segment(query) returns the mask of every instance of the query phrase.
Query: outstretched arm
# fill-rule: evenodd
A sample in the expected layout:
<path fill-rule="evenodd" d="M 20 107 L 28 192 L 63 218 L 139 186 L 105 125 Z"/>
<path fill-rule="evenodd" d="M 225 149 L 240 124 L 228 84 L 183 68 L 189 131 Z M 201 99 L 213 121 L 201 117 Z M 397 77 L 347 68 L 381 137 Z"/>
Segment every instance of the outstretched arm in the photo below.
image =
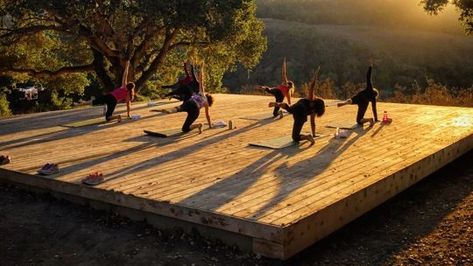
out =
<path fill-rule="evenodd" d="M 203 94 L 205 93 L 204 78 L 204 69 L 205 63 L 202 63 L 201 67 L 199 68 L 201 68 L 199 74 L 199 91 Z M 193 71 L 193 67 L 192 70 L 193 74 L 194 73 Z"/>
<path fill-rule="evenodd" d="M 122 88 L 126 87 L 126 86 L 128 82 L 128 75 L 129 65 L 130 63 L 128 59 L 125 66 L 125 68 L 122 79 Z M 127 91 L 126 103 L 126 107 L 128 119 L 129 118 L 132 116 L 130 115 L 131 107 L 132 95 L 129 94 L 131 93 Z"/>
<path fill-rule="evenodd" d="M 310 117 L 311 128 L 312 136 L 315 137 L 316 137 L 316 131 L 315 118 L 315 114 L 311 114 Z"/>
<path fill-rule="evenodd" d="M 287 76 L 287 66 L 286 59 L 285 57 L 282 65 L 281 78 L 282 85 L 283 84 L 287 84 L 288 81 Z"/>
<path fill-rule="evenodd" d="M 129 64 L 130 64 L 129 60 L 127 60 L 124 71 L 122 78 L 122 82 L 121 87 L 125 87 L 127 83 L 128 78 L 128 74 Z"/>
<path fill-rule="evenodd" d="M 310 84 L 308 94 L 308 98 L 309 100 L 313 100 L 314 96 L 315 87 L 318 81 L 318 77 L 320 70 L 320 65 L 315 72 Z"/>
<path fill-rule="evenodd" d="M 188 70 L 188 62 L 184 62 L 184 70 L 187 78 L 188 77 L 190 76 Z"/>
<path fill-rule="evenodd" d="M 191 63 L 190 67 L 191 69 L 191 73 L 193 80 L 197 80 L 195 73 L 194 67 Z"/>
<path fill-rule="evenodd" d="M 128 99 L 126 102 L 127 117 L 130 118 L 131 118 L 130 112 L 131 110 L 131 99 Z"/>
<path fill-rule="evenodd" d="M 207 103 L 204 107 L 205 109 L 206 118 L 210 129 L 211 127 L 212 129 L 212 125 L 210 115 L 209 109 L 210 109 Z"/>
<path fill-rule="evenodd" d="M 368 69 L 367 76 L 367 89 L 373 90 L 372 79 L 372 65 L 370 65 Z"/>
<path fill-rule="evenodd" d="M 372 108 L 374 119 L 375 121 L 379 121 L 378 118 L 376 104 L 377 100 L 375 98 L 373 101 L 372 99 L 371 106 L 372 104 Z"/>

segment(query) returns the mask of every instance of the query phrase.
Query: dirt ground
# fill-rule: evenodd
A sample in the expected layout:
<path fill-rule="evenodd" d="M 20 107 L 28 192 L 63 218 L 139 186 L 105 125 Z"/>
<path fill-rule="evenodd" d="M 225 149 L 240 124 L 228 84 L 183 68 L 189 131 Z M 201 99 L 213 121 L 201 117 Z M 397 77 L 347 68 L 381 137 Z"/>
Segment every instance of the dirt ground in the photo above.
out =
<path fill-rule="evenodd" d="M 6 184 L 0 185 L 0 265 L 205 265 L 411 265 L 473 265 L 473 150 L 469 153 L 367 214 L 285 262 L 267 259 L 240 251 L 235 248 L 212 242 L 195 235 L 189 235 L 176 231 L 163 231 L 139 222 L 134 222 L 119 216 L 58 200 L 44 194 L 34 194 Z"/>

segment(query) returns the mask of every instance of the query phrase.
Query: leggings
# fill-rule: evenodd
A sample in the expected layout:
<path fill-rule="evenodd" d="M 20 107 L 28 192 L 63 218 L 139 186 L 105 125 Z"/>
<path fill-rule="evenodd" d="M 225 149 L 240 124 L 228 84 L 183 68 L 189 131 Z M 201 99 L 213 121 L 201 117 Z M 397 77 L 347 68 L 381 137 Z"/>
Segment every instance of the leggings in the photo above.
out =
<path fill-rule="evenodd" d="M 191 130 L 190 127 L 195 120 L 199 117 L 200 111 L 200 110 L 196 103 L 192 100 L 188 100 L 182 104 L 178 109 L 178 112 L 187 112 L 187 117 L 182 127 L 182 131 L 184 132 L 188 132 Z"/>
<path fill-rule="evenodd" d="M 276 102 L 280 103 L 284 101 L 284 96 L 280 89 L 275 88 L 271 88 L 273 89 L 266 88 L 265 91 L 275 96 Z M 276 117 L 280 108 L 279 106 L 275 106 L 273 112 L 273 116 Z"/>
<path fill-rule="evenodd" d="M 92 101 L 92 105 L 102 105 L 106 104 L 107 106 L 107 111 L 105 115 L 105 119 L 108 121 L 109 121 L 111 116 L 112 116 L 114 111 L 117 104 L 117 100 L 116 99 L 113 95 L 109 94 L 107 94 L 105 95 L 99 96 L 99 97 Z"/>
<path fill-rule="evenodd" d="M 360 121 L 362 121 L 366 112 L 367 108 L 369 104 L 369 102 L 367 101 L 361 101 L 356 105 L 358 105 L 358 109 L 357 113 L 356 122 L 361 125 L 364 124 Z"/>
<path fill-rule="evenodd" d="M 172 96 L 172 97 L 182 101 L 185 102 L 191 98 L 193 91 L 192 93 L 192 88 L 187 85 L 179 85 L 178 87 L 174 89 L 166 95 L 167 97 Z"/>
<path fill-rule="evenodd" d="M 181 100 L 184 102 L 190 99 L 193 93 L 199 93 L 199 84 L 197 81 L 193 80 L 188 84 L 181 84 L 177 83 L 173 85 L 170 85 L 162 86 L 162 88 L 170 88 L 173 90 L 164 96 L 169 97 L 170 96 L 179 100 Z"/>
<path fill-rule="evenodd" d="M 292 132 L 292 137 L 293 141 L 298 142 L 299 142 L 301 138 L 301 134 L 300 134 L 304 124 L 307 120 L 306 117 L 295 115 L 293 115 L 294 121 Z"/>

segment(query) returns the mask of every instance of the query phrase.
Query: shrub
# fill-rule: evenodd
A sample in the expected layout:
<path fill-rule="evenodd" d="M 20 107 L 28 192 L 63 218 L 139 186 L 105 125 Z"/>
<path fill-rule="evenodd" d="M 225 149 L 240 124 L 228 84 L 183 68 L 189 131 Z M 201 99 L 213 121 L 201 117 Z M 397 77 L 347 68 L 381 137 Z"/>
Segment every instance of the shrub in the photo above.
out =
<path fill-rule="evenodd" d="M 12 114 L 10 109 L 8 100 L 7 99 L 6 94 L 2 93 L 0 93 L 0 117 L 4 117 L 9 116 Z"/>

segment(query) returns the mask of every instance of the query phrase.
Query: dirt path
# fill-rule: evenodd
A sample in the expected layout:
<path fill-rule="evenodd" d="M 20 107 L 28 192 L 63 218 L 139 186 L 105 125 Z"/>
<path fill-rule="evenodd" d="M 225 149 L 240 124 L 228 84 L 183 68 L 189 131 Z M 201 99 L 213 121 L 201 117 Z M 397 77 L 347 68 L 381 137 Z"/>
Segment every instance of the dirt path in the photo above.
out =
<path fill-rule="evenodd" d="M 196 265 L 416 265 L 473 265 L 473 150 L 464 156 L 403 193 L 286 262 L 265 259 L 195 236 L 173 231 L 160 231 L 140 222 L 132 222 L 122 217 L 53 199 L 47 195 L 34 194 L 8 185 L 0 185 L 0 265 Z"/>

